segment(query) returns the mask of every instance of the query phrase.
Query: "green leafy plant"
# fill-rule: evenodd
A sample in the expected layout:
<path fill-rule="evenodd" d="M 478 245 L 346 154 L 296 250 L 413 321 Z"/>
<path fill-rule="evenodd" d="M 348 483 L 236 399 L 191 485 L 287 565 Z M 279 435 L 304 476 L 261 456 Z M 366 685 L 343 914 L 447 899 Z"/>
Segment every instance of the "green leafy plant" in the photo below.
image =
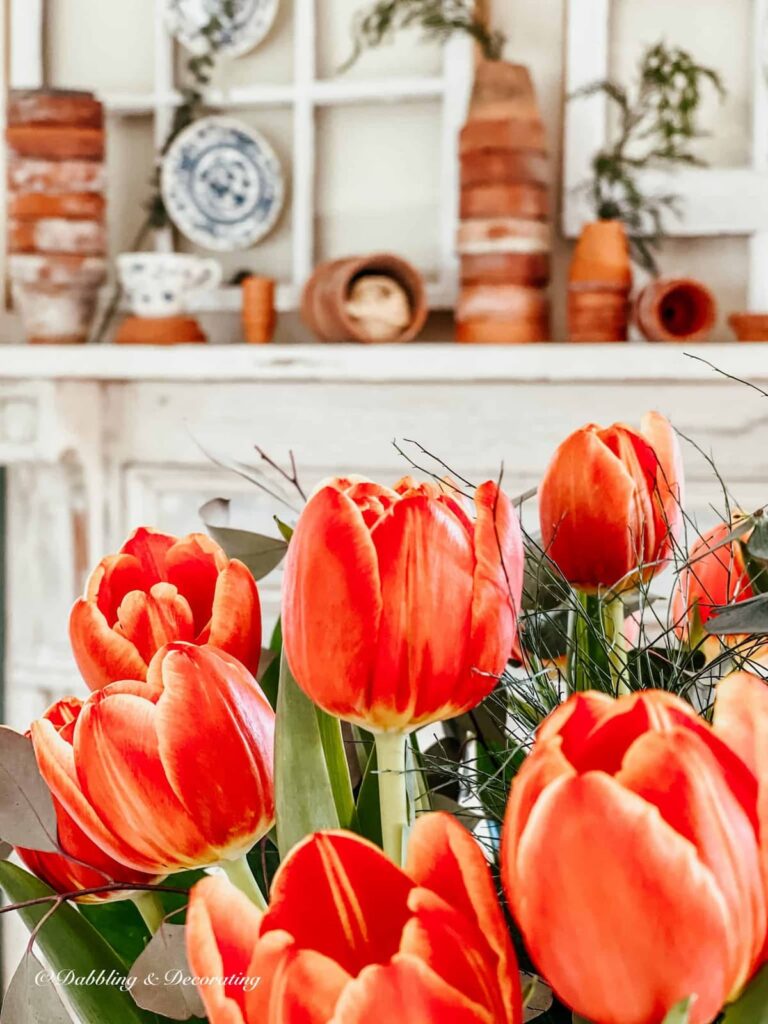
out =
<path fill-rule="evenodd" d="M 476 13 L 474 0 L 377 0 L 372 4 L 363 8 L 356 14 L 353 23 L 353 52 L 341 70 L 346 70 L 354 64 L 365 49 L 377 47 L 392 40 L 398 31 L 413 27 L 421 28 L 426 38 L 442 43 L 455 33 L 464 33 L 474 39 L 487 59 L 500 61 L 506 40 L 504 34 L 488 27 L 483 19 Z"/>
<path fill-rule="evenodd" d="M 643 192 L 638 175 L 644 169 L 702 165 L 691 144 L 702 135 L 699 124 L 700 107 L 705 88 L 710 86 L 722 97 L 725 91 L 720 75 L 711 68 L 701 65 L 685 50 L 660 42 L 646 49 L 640 63 L 637 83 L 631 90 L 613 81 L 597 81 L 577 91 L 571 98 L 575 99 L 604 94 L 615 108 L 618 116 L 618 127 L 614 141 L 596 153 L 592 161 L 592 178 L 582 186 L 598 220 L 621 220 L 626 226 L 635 260 L 652 274 L 657 272 L 655 255 L 664 233 L 663 218 L 665 211 L 677 212 L 679 197 L 674 194 L 649 195 Z"/>

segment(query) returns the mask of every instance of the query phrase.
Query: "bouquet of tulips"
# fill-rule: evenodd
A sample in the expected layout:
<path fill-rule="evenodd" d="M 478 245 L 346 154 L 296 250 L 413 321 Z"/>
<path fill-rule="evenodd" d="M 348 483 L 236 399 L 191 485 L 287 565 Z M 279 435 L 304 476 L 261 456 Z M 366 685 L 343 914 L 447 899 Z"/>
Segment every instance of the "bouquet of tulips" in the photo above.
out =
<path fill-rule="evenodd" d="M 3 1002 L 1 1023 L 135 1024 L 207 1018 L 213 1024 L 516 1024 L 536 1018 L 544 1024 L 763 1024 L 768 1021 L 768 692 L 762 677 L 768 618 L 768 534 L 761 514 L 733 513 L 689 545 L 678 437 L 663 416 L 651 412 L 638 431 L 622 424 L 578 429 L 555 452 L 538 490 L 539 533 L 524 533 L 518 506 L 497 482 L 405 477 L 392 488 L 357 476 L 323 482 L 274 539 L 213 522 L 210 533 L 177 538 L 142 527 L 95 568 L 71 613 L 70 634 L 84 694 L 57 702 L 23 734 L 0 728 L 0 886 L 32 934 Z M 282 618 L 264 649 L 257 580 L 283 560 Z"/>

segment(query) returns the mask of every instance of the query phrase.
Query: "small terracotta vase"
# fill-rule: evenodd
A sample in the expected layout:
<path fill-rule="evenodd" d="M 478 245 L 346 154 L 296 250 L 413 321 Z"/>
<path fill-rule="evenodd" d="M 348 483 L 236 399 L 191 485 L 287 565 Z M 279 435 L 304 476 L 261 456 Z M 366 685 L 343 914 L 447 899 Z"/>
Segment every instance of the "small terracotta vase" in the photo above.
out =
<path fill-rule="evenodd" d="M 61 255 L 28 254 L 10 256 L 9 273 L 15 305 L 21 316 L 26 338 L 31 343 L 67 344 L 87 341 L 96 313 L 99 293 L 107 278 L 107 262 L 104 258 Z"/>
<path fill-rule="evenodd" d="M 410 322 L 391 341 L 404 342 L 413 340 L 423 328 L 428 314 L 428 305 L 424 280 L 418 270 L 406 261 L 392 254 L 377 254 L 365 257 L 354 257 L 323 263 L 318 266 L 305 286 L 301 302 L 301 315 L 304 323 L 321 341 L 332 343 L 352 341 L 367 343 L 378 340 L 362 330 L 360 321 L 350 314 L 348 307 L 353 286 L 364 277 L 377 277 L 393 280 L 405 293 L 408 301 Z"/>
<path fill-rule="evenodd" d="M 647 340 L 655 342 L 703 341 L 709 338 L 717 318 L 717 305 L 713 293 L 703 284 L 691 278 L 657 280 L 647 285 L 636 300 L 634 312 L 636 324 Z"/>
<path fill-rule="evenodd" d="M 629 295 L 632 283 L 632 274 L 628 240 L 624 226 L 620 221 L 597 221 L 584 226 L 574 251 L 569 271 L 568 300 L 569 340 L 576 342 L 618 342 L 627 340 L 629 320 Z"/>
<path fill-rule="evenodd" d="M 274 279 L 254 275 L 244 279 L 242 283 L 242 320 L 245 340 L 253 345 L 272 342 L 276 325 L 275 293 L 276 283 Z"/>
<path fill-rule="evenodd" d="M 752 313 L 746 312 L 731 314 L 728 319 L 728 323 L 739 342 L 768 342 L 768 313 Z"/>

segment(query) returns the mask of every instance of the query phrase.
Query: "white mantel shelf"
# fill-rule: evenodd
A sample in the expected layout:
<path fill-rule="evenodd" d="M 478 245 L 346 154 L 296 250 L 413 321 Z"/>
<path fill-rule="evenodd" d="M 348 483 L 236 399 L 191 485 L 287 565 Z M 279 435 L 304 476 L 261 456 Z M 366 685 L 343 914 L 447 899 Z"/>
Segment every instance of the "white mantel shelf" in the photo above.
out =
<path fill-rule="evenodd" d="M 360 345 L 222 345 L 161 347 L 149 346 L 0 346 L 0 380 L 59 380 L 204 382 L 325 381 L 371 383 L 428 382 L 549 383 L 631 381 L 712 382 L 725 379 L 701 359 L 713 364 L 723 373 L 752 381 L 768 381 L 768 344 L 714 344 L 688 346 L 667 344 L 585 345 L 551 344 L 515 346 L 463 346 L 451 344 Z"/>

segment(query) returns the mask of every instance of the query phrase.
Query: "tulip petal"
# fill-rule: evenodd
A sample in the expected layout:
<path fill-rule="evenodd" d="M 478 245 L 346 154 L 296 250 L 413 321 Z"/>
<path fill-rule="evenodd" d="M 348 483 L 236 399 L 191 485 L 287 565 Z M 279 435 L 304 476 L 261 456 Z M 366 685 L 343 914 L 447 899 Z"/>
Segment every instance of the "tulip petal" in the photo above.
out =
<path fill-rule="evenodd" d="M 95 605 L 84 599 L 79 599 L 74 605 L 70 616 L 69 631 L 72 650 L 79 670 L 86 684 L 93 690 L 97 690 L 117 679 L 133 679 L 142 680 L 146 678 L 147 664 L 130 640 L 111 629 L 103 615 Z"/>
<path fill-rule="evenodd" d="M 659 551 L 657 558 L 664 559 L 669 556 L 682 525 L 684 496 L 684 471 L 682 455 L 677 435 L 666 417 L 657 412 L 650 412 L 644 416 L 641 422 L 641 431 L 653 449 L 658 460 L 657 485 L 657 498 L 661 506 L 661 515 L 666 527 L 666 538 Z"/>
<path fill-rule="evenodd" d="M 188 958 L 193 975 L 202 978 L 250 977 L 250 964 L 254 948 L 258 941 L 261 914 L 247 898 L 223 878 L 210 877 L 201 881 L 192 889 L 186 927 Z M 247 996 L 244 985 L 207 984 L 198 987 L 211 1024 L 246 1024 L 245 1005 Z"/>
<path fill-rule="evenodd" d="M 418 818 L 409 839 L 406 872 L 417 884 L 435 893 L 477 927 L 477 932 L 486 948 L 486 955 L 496 961 L 498 980 L 508 1021 L 517 1021 L 521 1002 L 518 970 L 507 927 L 501 912 L 490 871 L 477 841 L 454 817 L 444 813 L 433 813 Z"/>
<path fill-rule="evenodd" d="M 465 529 L 445 506 L 420 495 L 402 498 L 378 523 L 371 534 L 377 552 L 383 604 L 373 679 L 366 701 L 369 722 L 382 730 L 407 729 L 454 715 L 479 702 L 478 694 L 492 689 L 493 679 L 467 685 L 474 554 Z"/>
<path fill-rule="evenodd" d="M 615 425 L 597 432 L 600 439 L 617 457 L 634 482 L 635 492 L 634 502 L 635 514 L 632 531 L 636 565 L 655 562 L 658 547 L 666 531 L 666 525 L 661 519 L 661 509 L 659 501 L 655 499 L 658 460 L 654 451 L 647 441 L 628 427 L 621 424 Z"/>
<path fill-rule="evenodd" d="M 539 489 L 539 507 L 544 550 L 572 584 L 585 589 L 615 585 L 637 566 L 635 543 L 641 526 L 637 517 L 634 481 L 618 459 L 591 429 L 585 428 L 572 434 L 558 448 Z"/>
<path fill-rule="evenodd" d="M 176 541 L 165 553 L 164 562 L 168 582 L 176 586 L 191 608 L 195 625 L 195 634 L 200 633 L 208 623 L 211 617 L 215 590 L 219 573 L 227 567 L 228 559 L 218 544 L 204 534 L 191 534 Z"/>
<path fill-rule="evenodd" d="M 117 611 L 125 595 L 134 590 L 148 590 L 155 581 L 148 576 L 134 556 L 120 553 L 105 557 L 90 576 L 86 586 L 86 599 L 95 602 L 106 619 L 109 626 L 113 626 L 117 619 Z"/>
<path fill-rule="evenodd" d="M 349 833 L 320 832 L 300 843 L 281 866 L 273 881 L 269 908 L 263 920 L 262 934 L 272 930 L 283 930 L 292 935 L 299 947 L 313 949 L 335 961 L 350 974 L 355 975 L 368 963 L 387 961 L 398 949 L 401 932 L 409 915 L 407 899 L 414 883 L 372 844 Z"/>
<path fill-rule="evenodd" d="M 361 513 L 347 496 L 333 487 L 326 487 L 311 498 L 300 517 L 287 554 L 283 593 L 283 638 L 287 660 L 298 683 L 316 703 L 326 710 L 341 717 L 353 716 L 368 689 L 381 614 L 381 596 L 375 550 Z"/>
<path fill-rule="evenodd" d="M 443 1024 L 496 1024 L 490 1015 L 436 975 L 419 960 L 400 954 L 387 966 L 368 966 L 345 988 L 329 1024 L 395 1024 L 401 1024 L 405 1021 L 436 1022 Z"/>
<path fill-rule="evenodd" d="M 252 574 L 244 564 L 237 560 L 233 560 L 220 573 L 216 582 L 211 615 L 210 632 L 206 642 L 233 655 L 255 676 L 258 669 L 261 652 L 261 610 L 257 586 Z"/>
<path fill-rule="evenodd" d="M 123 636 L 134 645 L 147 664 L 158 649 L 167 643 L 177 640 L 190 641 L 194 639 L 195 633 L 192 612 L 186 600 L 171 583 L 157 583 L 146 593 L 135 591 L 127 595 L 118 610 L 118 623 L 115 628 L 116 633 Z"/>
<path fill-rule="evenodd" d="M 175 537 L 159 532 L 147 527 L 140 527 L 131 535 L 121 548 L 121 552 L 135 557 L 152 583 L 167 581 L 167 575 L 165 559 L 167 553 L 177 541 Z"/>
<path fill-rule="evenodd" d="M 584 1017 L 606 1024 L 657 1024 L 674 1005 L 695 993 L 690 1024 L 706 1024 L 717 1014 L 729 994 L 732 980 L 727 971 L 729 921 L 724 901 L 710 871 L 700 861 L 693 846 L 663 820 L 659 811 L 603 773 L 596 772 L 553 782 L 540 797 L 516 848 L 508 847 L 506 857 L 516 857 L 515 871 L 504 870 L 505 887 L 533 960 L 563 1001 Z"/>
<path fill-rule="evenodd" d="M 162 764 L 158 743 L 156 705 L 147 697 L 154 696 L 147 686 L 125 682 L 113 684 L 93 696 L 81 713 L 75 732 L 75 761 L 78 779 L 84 794 L 107 827 L 125 843 L 128 851 L 120 858 L 140 868 L 150 863 L 157 872 L 197 866 L 217 860 L 214 852 L 170 786 Z"/>
<path fill-rule="evenodd" d="M 162 662 L 163 693 L 158 700 L 154 724 L 157 731 L 159 754 L 167 781 L 211 847 L 232 858 L 246 852 L 272 826 L 274 818 L 273 768 L 274 712 L 254 679 L 239 661 L 224 653 L 190 645 L 174 644 L 165 652 Z M 204 739 L 196 726 L 204 722 Z"/>
<path fill-rule="evenodd" d="M 297 1024 L 326 1024 L 332 1017 L 340 995 L 351 978 L 338 964 L 313 950 L 300 950 L 288 934 L 282 931 L 268 932 L 257 944 L 248 972 L 249 976 L 261 978 L 261 982 L 254 990 L 246 995 L 246 1020 L 255 1023 L 276 1021 Z"/>
<path fill-rule="evenodd" d="M 657 808 L 667 823 L 696 847 L 700 859 L 711 871 L 726 902 L 730 923 L 729 937 L 732 946 L 729 962 L 734 994 L 749 977 L 765 940 L 767 924 L 766 903 L 761 881 L 758 842 L 754 828 L 728 784 L 718 761 L 703 741 L 688 729 L 679 728 L 663 733 L 648 732 L 633 743 L 615 780 Z"/>
<path fill-rule="evenodd" d="M 493 688 L 493 677 L 500 675 L 512 651 L 522 599 L 524 552 L 519 520 L 507 496 L 490 481 L 477 488 L 475 499 L 477 514 L 474 532 L 475 567 L 473 584 L 471 649 L 470 656 L 478 702 Z"/>

